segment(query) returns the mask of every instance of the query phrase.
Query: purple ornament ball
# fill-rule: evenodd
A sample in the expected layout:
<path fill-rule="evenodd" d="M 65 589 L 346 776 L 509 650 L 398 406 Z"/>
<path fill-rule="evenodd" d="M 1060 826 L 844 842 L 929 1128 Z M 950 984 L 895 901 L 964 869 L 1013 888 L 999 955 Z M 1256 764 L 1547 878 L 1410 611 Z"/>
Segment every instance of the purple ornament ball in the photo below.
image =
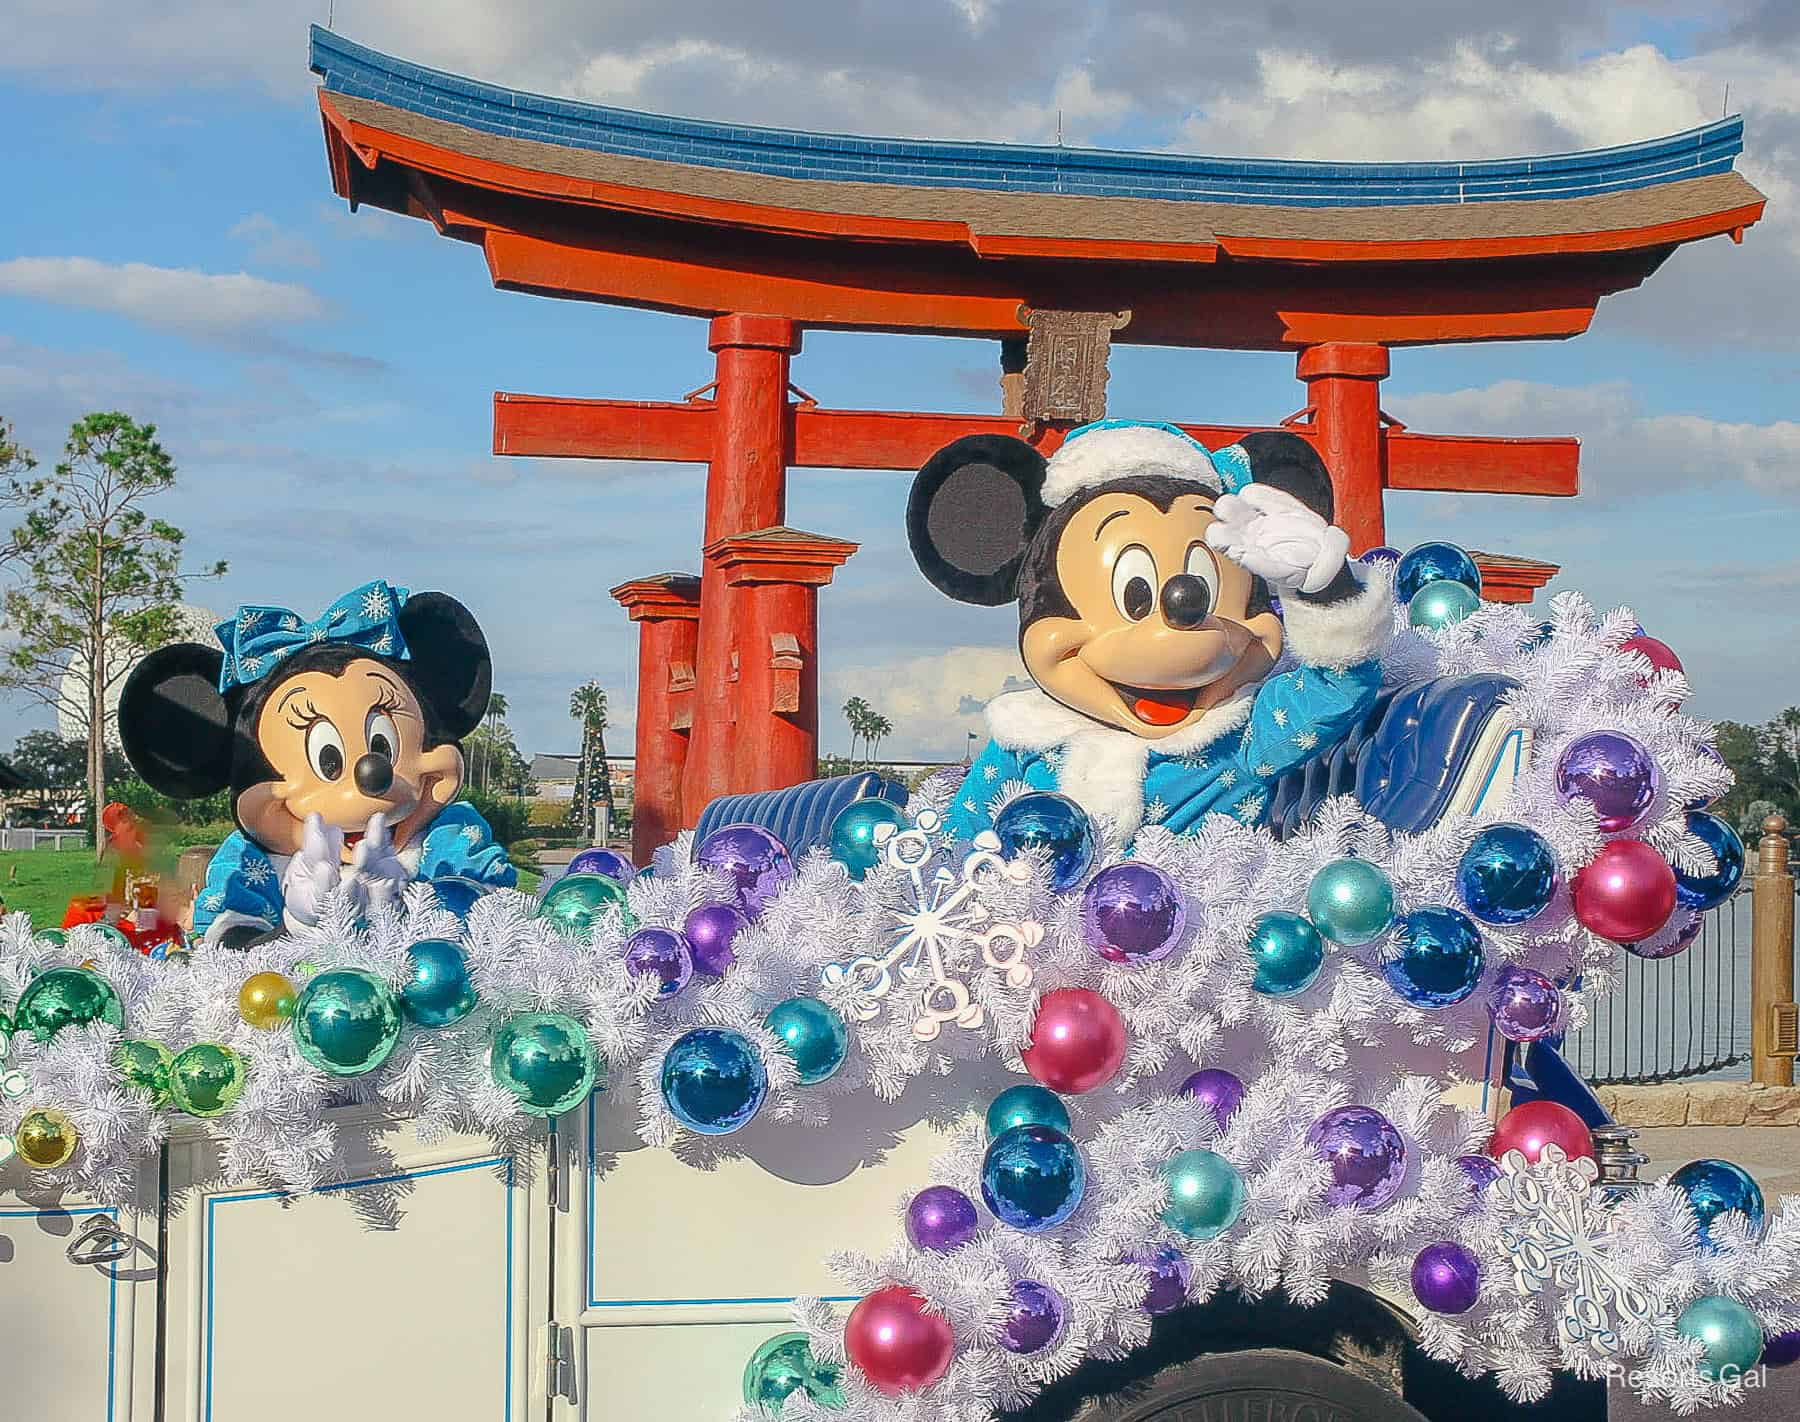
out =
<path fill-rule="evenodd" d="M 979 1218 L 973 1201 L 962 1192 L 950 1186 L 933 1185 L 915 1194 L 908 1205 L 906 1223 L 908 1238 L 915 1248 L 932 1252 L 947 1252 L 958 1248 L 972 1240 L 979 1229 Z"/>
<path fill-rule="evenodd" d="M 1226 1070 L 1214 1068 L 1197 1071 L 1186 1079 L 1180 1088 L 1181 1094 L 1199 1099 L 1208 1106 L 1220 1130 L 1224 1130 L 1241 1105 L 1245 1090 L 1243 1082 L 1234 1074 Z"/>
<path fill-rule="evenodd" d="M 770 832 L 754 825 L 738 824 L 725 826 L 709 834 L 695 852 L 695 862 L 703 868 L 724 873 L 732 882 L 738 907 L 751 919 L 758 917 L 781 889 L 795 874 L 795 866 L 784 844 Z"/>
<path fill-rule="evenodd" d="M 1328 1165 L 1332 1182 L 1326 1193 L 1326 1202 L 1333 1207 L 1353 1206 L 1374 1210 L 1388 1203 L 1398 1193 L 1406 1175 L 1407 1153 L 1403 1138 L 1389 1120 L 1374 1109 L 1359 1105 L 1346 1105 L 1324 1113 L 1309 1129 L 1307 1140 Z"/>
<path fill-rule="evenodd" d="M 1034 1280 L 1017 1280 L 1011 1287 L 1012 1308 L 1007 1321 L 1000 1332 L 999 1341 L 1002 1347 L 1015 1354 L 1033 1354 L 1054 1345 L 1061 1338 L 1066 1322 L 1066 1302 L 1058 1292 Z"/>
<path fill-rule="evenodd" d="M 627 855 L 617 850 L 601 847 L 594 847 L 580 850 L 570 861 L 566 873 L 594 873 L 603 875 L 622 884 L 629 884 L 639 872 Z"/>
<path fill-rule="evenodd" d="M 1496 1029 L 1507 1039 L 1517 1042 L 1530 1042 L 1556 1035 L 1562 1028 L 1564 1017 L 1564 1000 L 1561 991 L 1542 973 L 1516 965 L 1507 965 L 1499 971 L 1489 993 L 1489 1007 Z"/>
<path fill-rule="evenodd" d="M 1454 1241 L 1444 1241 L 1429 1245 L 1417 1255 L 1411 1273 L 1412 1288 L 1420 1303 L 1428 1309 L 1439 1314 L 1454 1315 L 1465 1313 L 1478 1301 L 1480 1289 L 1480 1272 L 1477 1257 L 1464 1246 Z"/>
<path fill-rule="evenodd" d="M 1584 798 L 1594 806 L 1599 818 L 1599 828 L 1606 833 L 1618 833 L 1640 823 L 1648 813 L 1660 788 L 1661 772 L 1656 760 L 1638 740 L 1622 732 L 1598 731 L 1583 735 L 1570 742 L 1557 762 L 1556 789 L 1564 803 Z"/>
<path fill-rule="evenodd" d="M 1767 1337 L 1761 1362 L 1769 1368 L 1777 1368 L 1789 1366 L 1800 1360 L 1800 1329 Z"/>
<path fill-rule="evenodd" d="M 1675 956 L 1690 947 L 1702 930 L 1704 921 L 1702 913 L 1688 913 L 1685 918 L 1679 916 L 1650 938 L 1624 945 L 1627 951 L 1640 958 L 1654 960 Z"/>
<path fill-rule="evenodd" d="M 1358 561 L 1366 565 L 1372 565 L 1383 563 L 1390 565 L 1397 565 L 1401 557 L 1400 551 L 1390 546 L 1383 545 L 1369 549 L 1358 556 Z"/>
<path fill-rule="evenodd" d="M 658 996 L 673 996 L 683 990 L 691 980 L 694 969 L 691 947 L 684 934 L 664 927 L 648 926 L 636 931 L 628 941 L 625 954 L 625 969 L 634 977 L 651 976 L 660 980 Z"/>
<path fill-rule="evenodd" d="M 1185 931 L 1187 919 L 1182 893 L 1167 873 L 1152 864 L 1136 861 L 1110 865 L 1097 873 L 1083 892 L 1080 918 L 1085 941 L 1099 956 L 1111 962 L 1128 965 L 1160 962 L 1174 952 Z"/>
<path fill-rule="evenodd" d="M 1491 1185 L 1499 1179 L 1502 1173 L 1500 1164 L 1487 1155 L 1469 1154 L 1458 1157 L 1456 1162 L 1473 1187 L 1474 1194 L 1478 1197 Z"/>
<path fill-rule="evenodd" d="M 749 921 L 739 909 L 731 904 L 716 903 L 699 906 L 688 915 L 683 930 L 690 944 L 695 971 L 707 976 L 719 977 L 736 962 L 735 941 L 749 925 Z"/>
<path fill-rule="evenodd" d="M 1142 1269 L 1145 1280 L 1145 1291 L 1141 1305 L 1146 1312 L 1155 1315 L 1167 1314 L 1185 1306 L 1193 1268 L 1181 1250 L 1165 1246 L 1140 1248 L 1128 1256 L 1127 1262 L 1135 1263 Z"/>

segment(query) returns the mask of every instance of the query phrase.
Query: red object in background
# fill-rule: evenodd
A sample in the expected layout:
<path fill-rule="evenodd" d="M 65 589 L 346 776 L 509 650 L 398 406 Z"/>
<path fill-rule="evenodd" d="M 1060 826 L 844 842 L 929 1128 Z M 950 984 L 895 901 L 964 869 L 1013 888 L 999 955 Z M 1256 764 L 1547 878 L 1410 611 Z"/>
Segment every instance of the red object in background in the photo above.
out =
<path fill-rule="evenodd" d="M 926 1299 L 909 1288 L 896 1286 L 883 1289 L 864 1297 L 851 1312 L 845 1328 L 845 1353 L 877 1390 L 889 1395 L 920 1390 L 939 1380 L 949 1368 L 955 1353 L 955 1337 L 946 1319 L 928 1311 Z"/>
<path fill-rule="evenodd" d="M 1078 1094 L 1095 1089 L 1113 1078 L 1122 1064 L 1129 1044 L 1127 1029 L 1116 1007 L 1100 994 L 1084 988 L 1062 988 L 1042 997 L 1031 1031 L 1031 1044 L 1021 1055 L 1028 1072 L 1042 1084 L 1059 1093 Z"/>
<path fill-rule="evenodd" d="M 1488 1147 L 1488 1153 L 1498 1160 L 1510 1150 L 1519 1150 L 1531 1163 L 1536 1163 L 1545 1147 L 1554 1142 L 1570 1160 L 1580 1157 L 1594 1158 L 1592 1139 L 1587 1126 L 1575 1112 L 1555 1102 L 1540 1100 L 1515 1106 L 1500 1118 Z"/>
<path fill-rule="evenodd" d="M 114 802 L 105 806 L 101 814 L 101 823 L 108 837 L 109 845 L 134 866 L 142 861 L 147 851 L 147 840 L 143 823 L 125 804 Z"/>

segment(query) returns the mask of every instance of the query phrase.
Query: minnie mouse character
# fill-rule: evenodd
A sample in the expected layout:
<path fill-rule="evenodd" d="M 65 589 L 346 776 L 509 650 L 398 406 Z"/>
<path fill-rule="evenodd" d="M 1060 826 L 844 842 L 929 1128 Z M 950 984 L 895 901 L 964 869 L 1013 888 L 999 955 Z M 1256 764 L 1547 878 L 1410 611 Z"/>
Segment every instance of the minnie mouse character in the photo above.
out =
<path fill-rule="evenodd" d="M 1392 602 L 1385 571 L 1348 560 L 1348 536 L 1334 525 L 1329 474 L 1307 440 L 1285 432 L 1255 433 L 1213 453 L 1174 426 L 1106 420 L 1075 429 L 1049 461 L 1021 440 L 985 435 L 962 438 L 934 454 L 913 483 L 907 517 L 909 542 L 927 580 L 954 599 L 986 606 L 1019 601 L 1019 649 L 1035 687 L 1000 695 L 986 707 L 991 740 L 973 764 L 947 817 L 947 828 L 966 839 L 991 826 L 1000 807 L 1022 789 L 1059 791 L 1111 824 L 1126 843 L 1148 822 L 1192 832 L 1208 813 L 1227 813 L 1250 825 L 1266 820 L 1273 781 L 1307 760 L 1327 753 L 1370 711 L 1382 677 L 1376 655 L 1390 634 Z M 1286 650 L 1296 665 L 1275 674 Z"/>
<path fill-rule="evenodd" d="M 466 772 L 459 739 L 478 725 L 491 695 L 491 663 L 485 638 L 467 608 L 441 592 L 412 593 L 375 580 L 343 596 L 313 623 L 284 608 L 247 606 L 215 629 L 224 651 L 189 642 L 157 649 L 134 669 L 121 695 L 119 723 L 126 756 L 148 785 L 179 800 L 203 797 L 229 786 L 238 828 L 215 853 L 195 902 L 193 932 L 207 942 L 241 943 L 275 930 L 316 923 L 326 894 L 341 889 L 366 906 L 391 904 L 409 881 L 459 875 L 496 888 L 514 885 L 517 875 L 480 814 L 457 798 Z"/>

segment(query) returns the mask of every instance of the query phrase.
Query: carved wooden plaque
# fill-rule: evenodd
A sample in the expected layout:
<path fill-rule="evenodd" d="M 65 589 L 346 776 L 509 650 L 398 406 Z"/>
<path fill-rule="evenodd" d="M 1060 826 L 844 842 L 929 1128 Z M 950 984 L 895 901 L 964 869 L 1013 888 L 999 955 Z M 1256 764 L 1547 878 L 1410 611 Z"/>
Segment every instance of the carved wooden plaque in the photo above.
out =
<path fill-rule="evenodd" d="M 1021 305 L 1018 318 L 1029 328 L 1024 374 L 1021 416 L 1027 425 L 1055 420 L 1083 423 L 1104 417 L 1110 335 L 1130 323 L 1131 311 L 1090 312 L 1036 309 Z"/>

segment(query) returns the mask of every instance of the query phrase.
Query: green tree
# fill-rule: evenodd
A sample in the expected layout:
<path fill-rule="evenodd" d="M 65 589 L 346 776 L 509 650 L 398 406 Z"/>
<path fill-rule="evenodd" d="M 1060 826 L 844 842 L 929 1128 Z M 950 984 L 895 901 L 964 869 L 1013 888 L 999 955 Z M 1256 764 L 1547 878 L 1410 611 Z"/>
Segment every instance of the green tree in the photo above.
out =
<path fill-rule="evenodd" d="M 1733 788 L 1714 806 L 1714 812 L 1736 826 L 1749 844 L 1753 835 L 1760 835 L 1762 821 L 1769 813 L 1780 813 L 1793 824 L 1800 813 L 1800 708 L 1790 707 L 1760 726 L 1726 721 L 1718 726 L 1717 748 L 1736 778 Z"/>
<path fill-rule="evenodd" d="M 472 787 L 488 798 L 525 798 L 534 792 L 535 784 L 530 773 L 530 766 L 518 749 L 512 730 L 504 721 L 491 721 L 468 734 L 462 742 L 466 756 L 483 767 L 483 775 Z"/>
<path fill-rule="evenodd" d="M 865 735 L 869 758 L 872 760 L 878 755 L 881 741 L 892 732 L 892 724 L 883 714 L 871 712 L 865 722 Z"/>
<path fill-rule="evenodd" d="M 613 820 L 612 790 L 604 742 L 608 711 L 606 692 L 597 681 L 588 681 L 571 692 L 570 715 L 582 726 L 582 740 L 571 812 L 571 824 L 583 837 L 592 833 L 593 807 L 604 803 L 609 826 Z"/>
<path fill-rule="evenodd" d="M 842 709 L 851 731 L 850 762 L 855 763 L 857 746 L 863 735 L 870 709 L 865 699 L 860 696 L 853 696 L 847 700 Z"/>
<path fill-rule="evenodd" d="M 194 574 L 181 571 L 183 531 L 145 511 L 145 502 L 175 486 L 176 465 L 155 438 L 155 426 L 139 424 L 120 412 L 90 414 L 72 425 L 63 459 L 49 476 L 40 476 L 13 449 L 0 500 L 23 514 L 6 548 L 20 581 L 0 599 L 0 615 L 12 640 L 0 669 L 0 686 L 26 692 L 82 729 L 86 744 L 86 787 L 97 858 L 105 851 L 99 817 L 109 780 L 105 748 L 117 709 L 110 703 L 135 654 L 168 642 L 175 629 L 176 604 L 191 578 L 221 576 L 227 568 L 222 561 Z"/>
<path fill-rule="evenodd" d="M 488 763 L 488 755 L 496 747 L 498 729 L 509 707 L 505 694 L 496 691 L 491 693 L 485 717 L 485 730 L 489 733 L 486 742 L 474 736 L 464 738 L 465 752 L 470 755 L 472 778 L 483 791 L 489 789 L 493 767 Z"/>
<path fill-rule="evenodd" d="M 21 735 L 7 760 L 27 780 L 26 789 L 39 809 L 71 804 L 78 798 L 87 776 L 87 746 L 83 741 L 65 738 L 51 730 L 37 730 Z M 106 756 L 109 779 L 129 776 L 129 767 L 122 754 L 109 746 Z"/>

